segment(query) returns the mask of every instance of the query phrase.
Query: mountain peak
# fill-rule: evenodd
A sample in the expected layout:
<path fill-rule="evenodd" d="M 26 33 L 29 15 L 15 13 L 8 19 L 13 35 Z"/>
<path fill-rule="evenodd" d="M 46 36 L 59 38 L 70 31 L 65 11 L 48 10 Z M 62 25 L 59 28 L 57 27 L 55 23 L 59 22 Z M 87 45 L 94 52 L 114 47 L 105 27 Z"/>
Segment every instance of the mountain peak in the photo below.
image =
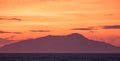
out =
<path fill-rule="evenodd" d="M 71 33 L 73 34 L 63 35 L 48 35 L 45 37 L 60 37 L 71 36 L 77 36 L 75 37 L 80 36 L 85 37 L 83 35 L 76 33 Z"/>
<path fill-rule="evenodd" d="M 82 35 L 77 33 L 73 33 L 69 35 L 81 36 Z"/>
<path fill-rule="evenodd" d="M 87 38 L 82 35 L 77 33 L 73 33 L 68 35 L 70 38 L 70 36 L 72 37 L 76 37 Z"/>

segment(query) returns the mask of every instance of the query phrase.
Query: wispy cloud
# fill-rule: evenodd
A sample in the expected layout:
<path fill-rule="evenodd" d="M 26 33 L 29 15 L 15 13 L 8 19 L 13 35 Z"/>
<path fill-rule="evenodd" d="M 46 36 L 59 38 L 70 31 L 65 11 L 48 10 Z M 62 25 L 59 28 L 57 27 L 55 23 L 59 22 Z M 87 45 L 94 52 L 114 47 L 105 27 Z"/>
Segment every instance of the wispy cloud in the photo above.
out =
<path fill-rule="evenodd" d="M 10 33 L 12 32 L 0 31 L 0 34 L 5 33 Z"/>
<path fill-rule="evenodd" d="M 95 33 L 95 31 L 91 31 L 93 30 L 89 31 L 91 33 Z"/>
<path fill-rule="evenodd" d="M 93 30 L 106 29 L 120 29 L 120 25 L 109 25 L 107 26 L 100 26 L 92 27 L 80 28 L 75 28 L 71 30 Z"/>
<path fill-rule="evenodd" d="M 94 30 L 90 28 L 73 28 L 75 29 L 71 29 L 74 30 Z"/>
<path fill-rule="evenodd" d="M 22 32 L 13 32 L 11 33 L 18 34 L 22 34 Z"/>
<path fill-rule="evenodd" d="M 104 26 L 101 28 L 106 29 L 120 29 L 120 25 L 112 25 L 108 26 Z"/>
<path fill-rule="evenodd" d="M 49 30 L 29 30 L 32 32 L 52 32 Z"/>
<path fill-rule="evenodd" d="M 21 21 L 23 19 L 15 18 L 0 18 L 0 20 L 12 20 L 17 21 Z"/>
<path fill-rule="evenodd" d="M 22 34 L 22 32 L 10 32 L 4 31 L 0 31 L 0 34 L 12 33 L 15 34 Z"/>
<path fill-rule="evenodd" d="M 75 28 L 71 30 L 97 30 L 96 27 L 88 27 L 84 28 Z"/>

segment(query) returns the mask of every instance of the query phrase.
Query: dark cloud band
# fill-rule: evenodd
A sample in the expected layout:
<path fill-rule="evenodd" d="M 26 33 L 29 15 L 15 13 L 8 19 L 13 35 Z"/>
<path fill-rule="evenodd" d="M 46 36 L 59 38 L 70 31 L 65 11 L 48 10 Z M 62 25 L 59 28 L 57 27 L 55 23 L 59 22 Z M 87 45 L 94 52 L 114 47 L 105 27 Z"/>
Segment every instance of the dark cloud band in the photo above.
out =
<path fill-rule="evenodd" d="M 110 26 L 103 26 L 103 29 L 120 29 L 120 25 L 112 25 Z"/>
<path fill-rule="evenodd" d="M 93 30 L 106 29 L 120 29 L 120 25 L 110 25 L 108 26 L 102 26 L 92 27 L 80 28 L 75 28 L 71 30 Z"/>
<path fill-rule="evenodd" d="M 90 28 L 73 28 L 75 29 L 71 29 L 74 30 L 94 30 Z"/>
<path fill-rule="evenodd" d="M 17 34 L 22 34 L 22 32 L 10 32 L 4 31 L 0 31 L 0 34 L 5 34 L 8 33 L 6 34 L 10 33 Z"/>
<path fill-rule="evenodd" d="M 32 32 L 50 32 L 50 30 L 29 30 Z"/>
<path fill-rule="evenodd" d="M 13 18 L 0 18 L 0 20 L 12 20 L 21 21 L 23 19 Z"/>

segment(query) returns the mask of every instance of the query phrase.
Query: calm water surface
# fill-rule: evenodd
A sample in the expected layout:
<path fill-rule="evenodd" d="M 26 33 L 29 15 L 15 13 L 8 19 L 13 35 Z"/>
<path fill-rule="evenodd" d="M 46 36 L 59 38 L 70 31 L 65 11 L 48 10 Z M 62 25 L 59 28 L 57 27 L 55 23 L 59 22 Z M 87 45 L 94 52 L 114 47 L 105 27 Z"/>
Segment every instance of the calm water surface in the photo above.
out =
<path fill-rule="evenodd" d="M 120 54 L 84 54 L 74 53 L 76 54 L 68 53 L 57 53 L 59 54 L 55 53 L 0 53 L 0 61 L 120 61 Z"/>

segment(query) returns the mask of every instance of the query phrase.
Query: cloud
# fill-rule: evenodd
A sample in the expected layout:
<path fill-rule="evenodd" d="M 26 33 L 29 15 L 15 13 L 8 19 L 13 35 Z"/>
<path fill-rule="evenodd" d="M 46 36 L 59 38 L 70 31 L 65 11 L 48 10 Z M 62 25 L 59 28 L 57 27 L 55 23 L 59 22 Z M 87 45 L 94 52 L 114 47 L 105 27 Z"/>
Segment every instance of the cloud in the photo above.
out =
<path fill-rule="evenodd" d="M 85 28 L 75 28 L 71 30 L 97 30 L 95 28 L 97 27 L 87 27 Z"/>
<path fill-rule="evenodd" d="M 12 35 L 14 36 L 11 36 L 7 38 L 4 39 L 11 39 L 17 36 Z"/>
<path fill-rule="evenodd" d="M 0 34 L 5 33 L 10 33 L 12 32 L 0 31 Z"/>
<path fill-rule="evenodd" d="M 102 26 L 92 27 L 80 28 L 75 28 L 71 30 L 93 30 L 106 29 L 120 29 L 120 25 L 110 25 L 108 26 Z"/>
<path fill-rule="evenodd" d="M 21 21 L 23 19 L 15 18 L 0 18 L 0 20 L 10 20 Z"/>
<path fill-rule="evenodd" d="M 102 29 L 120 29 L 120 25 L 111 25 L 109 26 L 102 26 Z"/>
<path fill-rule="evenodd" d="M 73 28 L 75 29 L 71 29 L 74 30 L 93 30 L 89 28 Z"/>
<path fill-rule="evenodd" d="M 29 30 L 32 32 L 50 32 L 50 30 Z"/>
<path fill-rule="evenodd" d="M 89 31 L 91 33 L 95 33 L 95 31 L 91 31 L 93 30 Z"/>
<path fill-rule="evenodd" d="M 22 34 L 22 32 L 13 32 L 11 33 L 18 34 Z"/>
<path fill-rule="evenodd" d="M 15 34 L 23 34 L 20 32 L 10 32 L 4 31 L 0 31 L 0 34 L 12 33 Z"/>

